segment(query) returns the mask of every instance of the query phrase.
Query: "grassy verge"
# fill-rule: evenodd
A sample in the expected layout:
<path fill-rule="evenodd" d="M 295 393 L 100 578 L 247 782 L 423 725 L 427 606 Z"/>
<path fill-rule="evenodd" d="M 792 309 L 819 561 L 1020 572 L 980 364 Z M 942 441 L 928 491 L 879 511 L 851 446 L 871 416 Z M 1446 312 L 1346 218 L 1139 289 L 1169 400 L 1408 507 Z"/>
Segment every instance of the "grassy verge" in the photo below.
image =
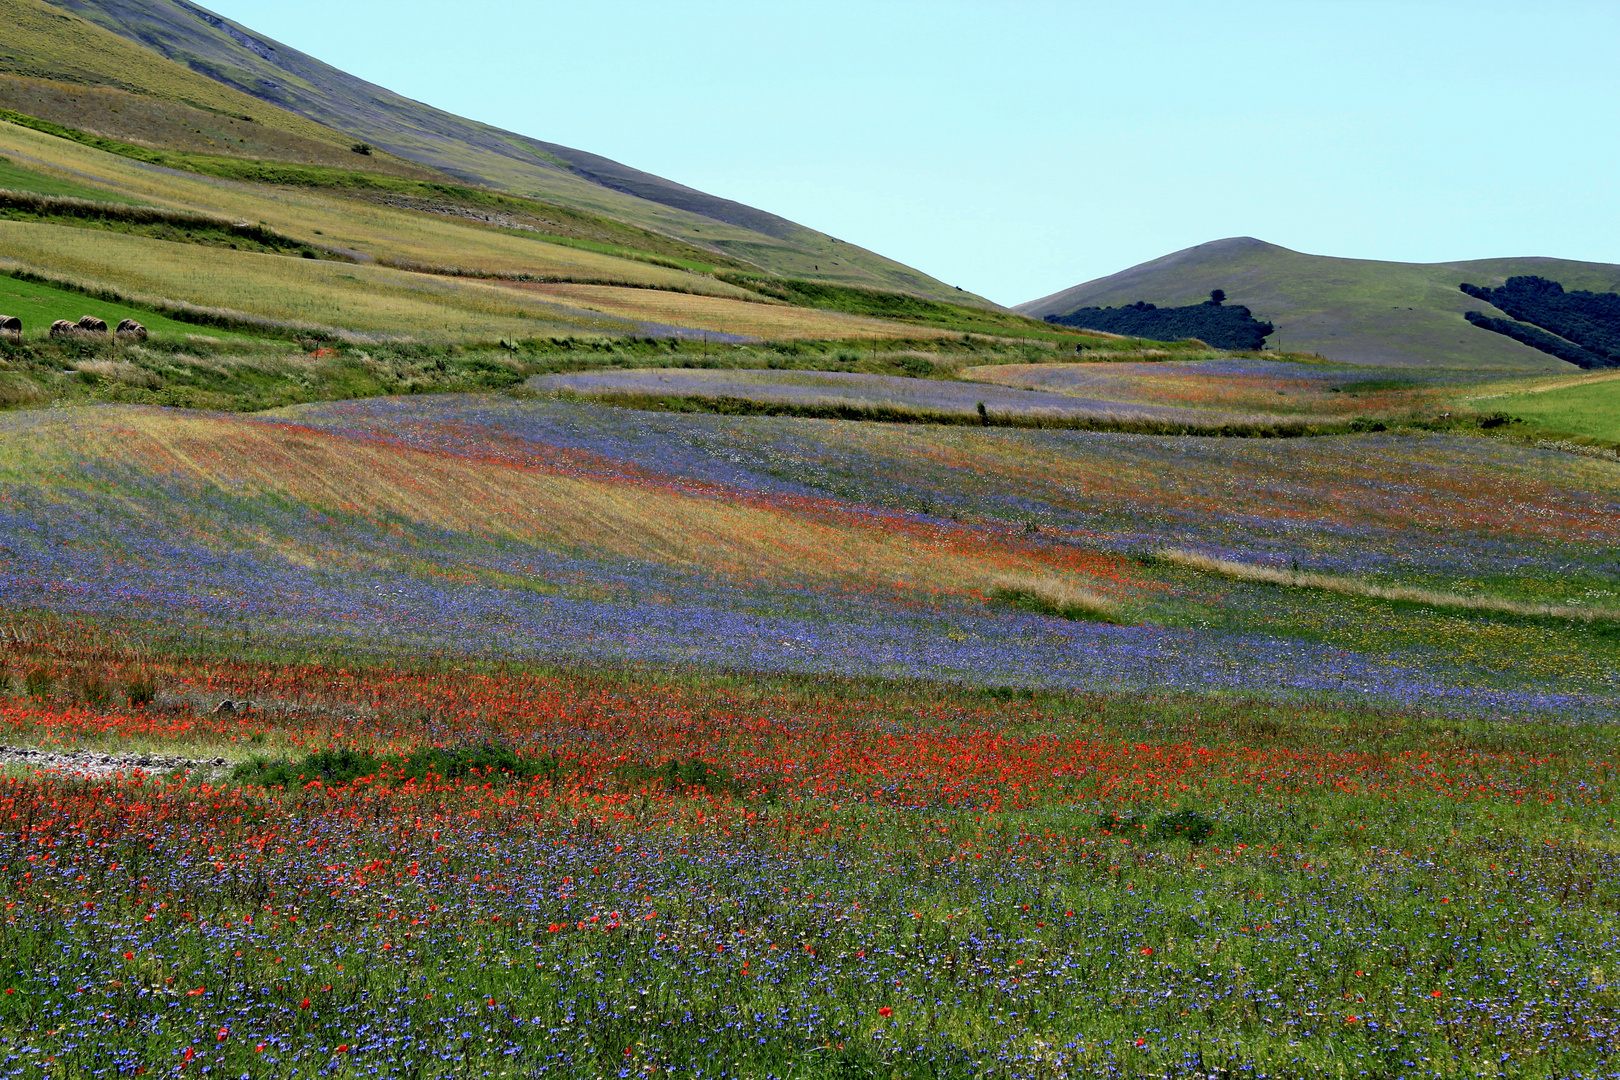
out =
<path fill-rule="evenodd" d="M 182 211 L 14 191 L 0 190 L 0 219 L 40 222 L 129 233 L 170 241 L 250 251 L 353 262 L 351 257 L 287 236 L 259 224 Z"/>
<path fill-rule="evenodd" d="M 815 404 L 772 402 L 731 396 L 661 395 L 620 392 L 583 393 L 558 390 L 557 397 L 650 411 L 796 417 L 909 424 L 1113 432 L 1176 436 L 1209 436 L 1239 438 L 1293 438 L 1343 434 L 1369 429 L 1355 421 L 1327 423 L 1306 423 L 1282 419 L 1272 422 L 1242 423 L 1192 423 L 1131 416 L 1052 416 L 1000 413 L 960 413 L 889 404 L 841 403 Z M 1386 430 L 1380 422 L 1376 430 Z"/>
<path fill-rule="evenodd" d="M 1498 597 L 1465 595 L 1421 588 L 1376 585 L 1353 577 L 1288 570 L 1216 558 L 1174 548 L 1160 548 L 1153 553 L 1154 558 L 1175 565 L 1236 580 L 1294 588 L 1319 590 L 1344 595 L 1442 608 L 1587 622 L 1620 620 L 1620 609 L 1520 602 Z"/>
<path fill-rule="evenodd" d="M 715 274 L 716 278 L 795 305 L 883 319 L 970 334 L 990 335 L 1047 341 L 1069 346 L 1091 344 L 1108 339 L 1060 328 L 1008 312 L 1000 312 L 976 306 L 930 300 L 906 294 L 836 284 L 722 271 Z"/>

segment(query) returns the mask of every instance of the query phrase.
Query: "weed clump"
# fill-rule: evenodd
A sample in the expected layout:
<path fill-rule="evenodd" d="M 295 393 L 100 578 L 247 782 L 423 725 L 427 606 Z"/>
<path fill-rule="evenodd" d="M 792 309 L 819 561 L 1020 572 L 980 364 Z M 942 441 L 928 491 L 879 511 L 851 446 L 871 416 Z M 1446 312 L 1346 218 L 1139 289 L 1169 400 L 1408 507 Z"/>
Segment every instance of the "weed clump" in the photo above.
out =
<path fill-rule="evenodd" d="M 135 708 L 142 707 L 152 704 L 156 700 L 157 690 L 156 684 L 151 676 L 145 673 L 140 673 L 127 680 L 124 687 L 125 696 L 130 706 Z"/>
<path fill-rule="evenodd" d="M 615 773 L 616 779 L 628 785 L 638 786 L 662 781 L 671 791 L 697 787 L 714 795 L 737 793 L 735 776 L 724 765 L 696 757 L 683 760 L 671 758 L 657 765 L 626 763 L 618 767 Z"/>
<path fill-rule="evenodd" d="M 362 749 L 343 747 L 312 752 L 299 760 L 252 758 L 237 765 L 231 778 L 268 787 L 295 787 L 318 781 L 327 786 L 347 784 L 363 778 L 372 778 L 378 783 L 404 783 L 410 781 L 478 779 L 541 779 L 554 782 L 565 774 L 562 761 L 552 755 L 538 758 L 522 757 L 509 747 L 495 742 L 450 748 L 428 747 L 406 755 L 381 756 Z"/>
<path fill-rule="evenodd" d="M 1122 817 L 1117 811 L 1098 815 L 1095 829 L 1108 835 L 1118 836 L 1139 843 L 1156 843 L 1183 840 L 1194 846 L 1202 845 L 1214 831 L 1216 823 L 1192 808 L 1183 808 L 1150 819 L 1145 815 L 1133 812 L 1129 817 Z"/>
<path fill-rule="evenodd" d="M 53 689 L 54 681 L 52 674 L 47 668 L 40 666 L 30 670 L 24 677 L 24 688 L 27 695 L 36 700 L 45 700 L 49 698 Z"/>

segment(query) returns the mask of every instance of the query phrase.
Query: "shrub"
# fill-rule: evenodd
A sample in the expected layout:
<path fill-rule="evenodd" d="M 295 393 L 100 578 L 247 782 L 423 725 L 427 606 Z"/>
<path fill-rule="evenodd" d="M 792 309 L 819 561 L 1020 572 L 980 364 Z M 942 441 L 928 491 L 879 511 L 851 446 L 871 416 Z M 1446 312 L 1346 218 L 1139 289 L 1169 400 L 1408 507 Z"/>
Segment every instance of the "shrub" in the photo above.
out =
<path fill-rule="evenodd" d="M 1142 837 L 1146 827 L 1143 817 L 1135 812 L 1128 817 L 1122 817 L 1116 812 L 1108 812 L 1098 816 L 1095 829 L 1109 835 L 1116 835 L 1138 839 Z"/>
<path fill-rule="evenodd" d="M 86 703 L 97 706 L 104 706 L 109 703 L 112 697 L 112 689 L 100 671 L 92 670 L 78 674 L 76 688 L 79 697 Z"/>
<path fill-rule="evenodd" d="M 147 673 L 139 673 L 125 682 L 125 695 L 131 707 L 143 707 L 152 703 L 156 699 L 157 688 L 154 680 Z"/>
<path fill-rule="evenodd" d="M 24 687 L 28 696 L 40 700 L 50 697 L 54 681 L 51 672 L 41 665 L 29 671 L 24 678 Z"/>
<path fill-rule="evenodd" d="M 1126 837 L 1141 842 L 1164 842 L 1174 840 L 1186 840 L 1194 846 L 1201 845 L 1213 833 L 1215 826 L 1213 822 L 1198 812 L 1189 808 L 1183 808 L 1174 812 L 1158 816 L 1150 822 L 1143 814 L 1135 812 L 1125 818 L 1117 812 L 1101 813 L 1096 820 L 1096 829 L 1106 834 Z"/>
<path fill-rule="evenodd" d="M 1157 841 L 1184 839 L 1194 846 L 1201 845 L 1214 831 L 1214 823 L 1198 812 L 1189 808 L 1183 808 L 1175 812 L 1161 816 L 1154 821 L 1148 832 L 1148 838 Z"/>
<path fill-rule="evenodd" d="M 621 782 L 635 785 L 661 781 L 672 791 L 690 787 L 699 787 L 712 794 L 740 793 L 733 774 L 724 766 L 695 756 L 684 761 L 671 758 L 654 767 L 633 762 L 621 765 L 615 773 Z"/>
<path fill-rule="evenodd" d="M 269 786 L 297 787 L 318 780 L 327 785 L 347 784 L 362 776 L 380 776 L 393 783 L 435 777 L 449 781 L 466 778 L 535 778 L 555 781 L 565 774 L 563 762 L 554 756 L 523 758 L 509 747 L 496 743 L 484 743 L 452 748 L 425 748 L 406 755 L 383 756 L 350 747 L 316 751 L 299 760 L 250 758 L 237 766 L 231 774 L 235 780 Z"/>

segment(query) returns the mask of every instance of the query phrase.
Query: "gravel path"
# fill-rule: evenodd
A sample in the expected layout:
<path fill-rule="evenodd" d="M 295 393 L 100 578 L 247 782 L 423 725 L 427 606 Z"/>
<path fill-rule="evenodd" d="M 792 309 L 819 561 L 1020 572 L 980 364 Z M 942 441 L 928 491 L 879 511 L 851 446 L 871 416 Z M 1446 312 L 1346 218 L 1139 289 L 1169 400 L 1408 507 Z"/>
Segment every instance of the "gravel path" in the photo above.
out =
<path fill-rule="evenodd" d="M 62 774 L 97 778 L 132 773 L 137 770 L 148 773 L 168 772 L 183 769 L 193 773 L 202 773 L 209 777 L 223 776 L 232 764 L 223 758 L 193 759 L 137 752 L 59 751 L 0 745 L 0 767 L 21 765 L 35 770 L 58 772 Z"/>

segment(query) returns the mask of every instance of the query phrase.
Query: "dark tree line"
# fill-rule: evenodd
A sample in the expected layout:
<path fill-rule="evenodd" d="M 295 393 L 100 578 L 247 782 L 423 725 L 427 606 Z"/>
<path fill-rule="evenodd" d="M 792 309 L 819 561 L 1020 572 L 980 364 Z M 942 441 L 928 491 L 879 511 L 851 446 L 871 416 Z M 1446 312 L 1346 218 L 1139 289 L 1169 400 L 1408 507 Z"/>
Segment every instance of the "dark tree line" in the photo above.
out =
<path fill-rule="evenodd" d="M 1511 320 L 1491 317 L 1477 311 L 1466 312 L 1465 318 L 1473 325 L 1502 334 L 1584 368 L 1620 367 L 1620 294 L 1579 291 L 1566 292 L 1558 282 L 1535 276 L 1516 276 L 1497 289 L 1463 283 L 1460 288 L 1465 294 L 1489 303 L 1511 316 Z"/>
<path fill-rule="evenodd" d="M 1161 308 L 1143 301 L 1117 308 L 1090 307 L 1078 309 L 1067 314 L 1045 316 L 1049 323 L 1163 341 L 1197 338 L 1216 348 L 1239 350 L 1258 350 L 1264 346 L 1265 338 L 1275 330 L 1273 324 L 1255 319 L 1245 305 L 1224 305 L 1225 292 L 1218 289 L 1212 292 L 1210 300 L 1200 304 L 1178 307 Z"/>
<path fill-rule="evenodd" d="M 1615 366 L 1613 361 L 1527 323 L 1488 316 L 1478 311 L 1465 312 L 1465 319 L 1475 326 L 1501 334 L 1585 369 L 1601 368 Z"/>

